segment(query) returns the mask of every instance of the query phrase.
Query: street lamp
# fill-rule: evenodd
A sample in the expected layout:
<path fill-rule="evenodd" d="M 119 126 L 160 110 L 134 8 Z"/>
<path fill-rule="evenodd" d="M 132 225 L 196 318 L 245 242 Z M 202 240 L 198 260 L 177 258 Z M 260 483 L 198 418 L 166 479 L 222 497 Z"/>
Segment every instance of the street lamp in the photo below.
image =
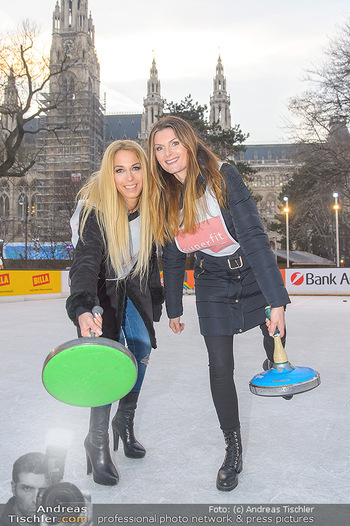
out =
<path fill-rule="evenodd" d="M 286 266 L 288 269 L 290 265 L 289 256 L 289 210 L 290 212 L 288 205 L 288 197 L 286 196 L 284 196 L 285 205 L 283 209 L 286 215 L 286 247 L 287 257 Z"/>
<path fill-rule="evenodd" d="M 19 198 L 18 202 L 20 206 L 24 206 L 24 220 L 25 240 L 25 261 L 27 261 L 28 253 L 28 198 L 26 194 L 23 199 L 22 194 Z"/>
<path fill-rule="evenodd" d="M 336 251 L 337 267 L 340 267 L 339 238 L 339 219 L 338 214 L 340 207 L 339 203 L 338 202 L 338 193 L 334 191 L 333 195 L 335 203 L 333 206 L 334 211 L 335 209 L 336 227 Z"/>

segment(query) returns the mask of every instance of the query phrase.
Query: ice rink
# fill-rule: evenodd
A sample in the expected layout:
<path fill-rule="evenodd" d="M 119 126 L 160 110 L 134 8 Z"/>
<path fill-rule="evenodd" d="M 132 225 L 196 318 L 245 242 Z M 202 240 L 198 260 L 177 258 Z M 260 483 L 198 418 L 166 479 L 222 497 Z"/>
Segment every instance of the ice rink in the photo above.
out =
<path fill-rule="evenodd" d="M 44 359 L 54 347 L 76 337 L 75 329 L 65 313 L 65 298 L 0 303 L 3 332 L 1 347 L 1 397 L 0 502 L 5 503 L 11 495 L 11 473 L 13 461 L 26 452 L 44 451 L 50 435 L 68 442 L 64 479 L 91 493 L 93 503 L 350 503 L 350 345 L 349 341 L 350 297 L 319 297 L 294 296 L 287 310 L 288 339 L 286 348 L 289 360 L 294 365 L 312 367 L 321 373 L 321 385 L 312 391 L 294 396 L 292 400 L 255 396 L 249 391 L 248 381 L 262 369 L 262 363 L 265 358 L 259 328 L 235 338 L 236 380 L 240 405 L 243 446 L 243 468 L 237 488 L 227 493 L 218 491 L 215 486 L 216 475 L 224 456 L 224 442 L 213 406 L 209 389 L 206 349 L 198 328 L 194 295 L 184 296 L 184 321 L 186 326 L 182 335 L 171 334 L 165 314 L 156 326 L 158 349 L 153 350 L 135 420 L 136 436 L 148 451 L 144 459 L 127 459 L 122 449 L 112 454 L 120 475 L 119 485 L 113 487 L 98 486 L 87 474 L 83 441 L 88 430 L 89 409 L 68 406 L 52 398 L 42 386 L 41 372 Z"/>

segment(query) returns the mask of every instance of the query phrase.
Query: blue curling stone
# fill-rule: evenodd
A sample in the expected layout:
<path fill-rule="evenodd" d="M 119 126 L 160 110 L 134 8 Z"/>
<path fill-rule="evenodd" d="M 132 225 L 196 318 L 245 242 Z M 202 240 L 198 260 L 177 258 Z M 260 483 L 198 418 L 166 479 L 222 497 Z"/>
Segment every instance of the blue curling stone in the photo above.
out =
<path fill-rule="evenodd" d="M 264 396 L 281 396 L 298 394 L 312 389 L 316 387 L 320 384 L 320 374 L 311 368 L 305 367 L 291 367 L 288 361 L 288 368 L 284 368 L 280 366 L 258 374 L 253 377 L 249 384 L 250 389 L 253 394 Z"/>

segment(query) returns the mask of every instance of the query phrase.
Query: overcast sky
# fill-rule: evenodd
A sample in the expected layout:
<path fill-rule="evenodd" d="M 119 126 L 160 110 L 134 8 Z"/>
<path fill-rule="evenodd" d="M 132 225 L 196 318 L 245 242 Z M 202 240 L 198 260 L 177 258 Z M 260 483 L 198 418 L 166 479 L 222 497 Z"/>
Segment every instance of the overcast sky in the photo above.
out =
<path fill-rule="evenodd" d="M 304 90 L 306 86 L 302 79 L 306 69 L 321 62 L 323 50 L 328 46 L 329 41 L 350 18 L 350 0 L 212 0 L 88 0 L 96 31 L 96 48 L 101 67 L 101 98 L 106 91 L 107 113 L 130 112 L 141 112 L 153 56 L 156 60 L 161 86 L 161 96 L 169 101 L 178 102 L 189 94 L 201 104 L 209 104 L 219 51 L 222 58 L 227 84 L 227 90 L 231 97 L 231 112 L 232 124 L 240 124 L 243 132 L 251 134 L 247 144 L 282 142 L 287 140 L 283 119 L 288 116 L 287 105 L 288 99 Z M 57 0 L 16 0 L 2 3 L 0 7 L 0 30 L 4 31 L 19 24 L 25 18 L 37 21 L 50 47 L 53 11 Z"/>

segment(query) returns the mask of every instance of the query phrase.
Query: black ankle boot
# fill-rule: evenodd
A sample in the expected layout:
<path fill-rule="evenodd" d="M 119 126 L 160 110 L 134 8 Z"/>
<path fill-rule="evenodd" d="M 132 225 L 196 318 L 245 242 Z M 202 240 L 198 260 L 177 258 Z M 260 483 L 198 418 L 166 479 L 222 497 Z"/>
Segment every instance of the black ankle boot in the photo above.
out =
<path fill-rule="evenodd" d="M 124 445 L 124 451 L 126 457 L 133 458 L 141 458 L 145 456 L 146 452 L 145 448 L 137 441 L 134 435 L 134 419 L 135 411 L 139 394 L 138 392 L 130 392 L 119 401 L 119 406 L 116 414 L 112 421 L 112 425 L 114 441 L 114 450 L 118 450 L 119 436 L 122 440 Z"/>
<path fill-rule="evenodd" d="M 113 463 L 110 455 L 108 429 L 111 406 L 105 407 L 97 407 L 91 408 L 90 423 L 89 432 L 84 442 L 86 451 L 87 469 L 87 474 L 93 473 L 93 480 L 99 484 L 112 486 L 117 484 L 119 480 L 119 475 L 116 468 Z"/>
<path fill-rule="evenodd" d="M 226 445 L 226 453 L 225 458 L 217 476 L 216 485 L 217 489 L 224 491 L 230 491 L 236 487 L 238 483 L 238 478 L 237 474 L 242 471 L 242 449 L 240 431 L 239 427 L 229 431 L 223 431 Z"/>

